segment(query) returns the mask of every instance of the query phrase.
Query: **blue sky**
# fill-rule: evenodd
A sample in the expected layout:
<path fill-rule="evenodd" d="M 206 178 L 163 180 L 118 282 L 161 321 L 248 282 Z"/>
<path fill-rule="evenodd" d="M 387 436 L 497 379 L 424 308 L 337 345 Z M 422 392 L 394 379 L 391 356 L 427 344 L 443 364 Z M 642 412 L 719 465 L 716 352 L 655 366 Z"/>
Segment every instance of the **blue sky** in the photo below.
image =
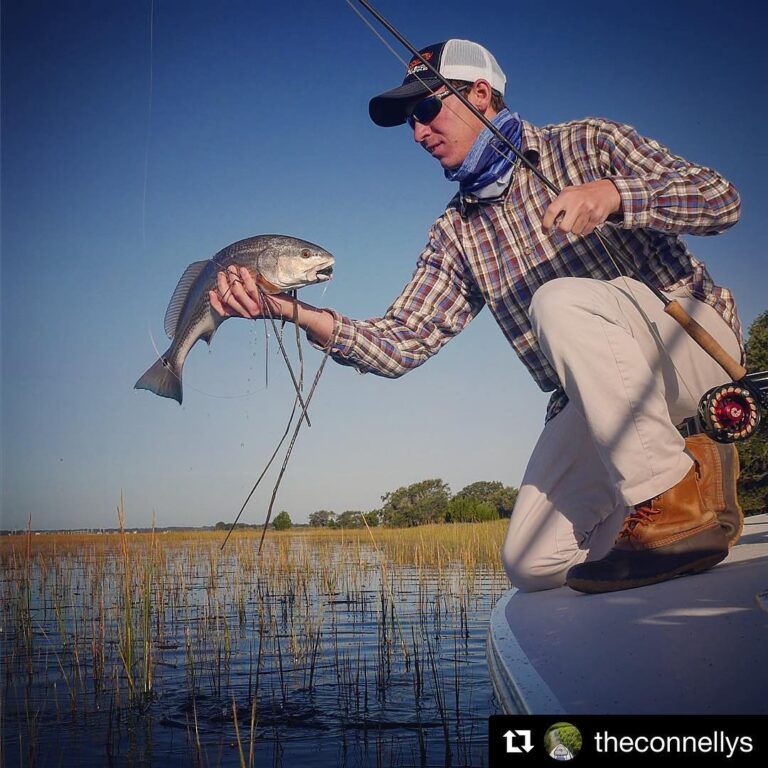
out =
<path fill-rule="evenodd" d="M 124 492 L 128 524 L 199 525 L 231 520 L 281 435 L 292 403 L 290 384 L 271 344 L 269 388 L 265 388 L 263 328 L 253 322 L 228 321 L 210 349 L 196 346 L 186 363 L 184 406 L 131 387 L 155 357 L 151 339 L 165 343 L 161 320 L 182 269 L 235 240 L 274 231 L 318 242 L 337 256 L 336 276 L 327 289 L 307 288 L 301 298 L 360 318 L 381 314 L 409 278 L 428 229 L 453 192 L 437 164 L 411 141 L 408 129 L 379 129 L 367 119 L 367 99 L 401 81 L 403 67 L 343 2 L 154 2 L 152 51 L 149 2 L 2 1 L 2 527 L 52 527 L 115 526 L 115 503 Z M 767 11 L 755 4 L 748 15 L 716 2 L 651 2 L 633 4 L 575 3 L 444 2 L 438 5 L 381 0 L 379 8 L 419 46 L 454 36 L 475 39 L 491 49 L 508 75 L 507 103 L 537 125 L 594 115 L 630 123 L 689 159 L 716 168 L 736 184 L 743 198 L 742 222 L 722 236 L 688 240 L 719 283 L 734 289 L 745 325 L 767 308 L 764 274 L 766 59 L 761 39 Z M 482 478 L 517 485 L 542 424 L 546 397 L 534 385 L 486 311 L 424 367 L 394 382 L 328 364 L 311 409 L 313 427 L 301 434 L 276 505 L 301 522 L 315 509 L 372 509 L 389 489 L 430 477 L 442 477 L 455 490 Z M 245 522 L 262 521 L 271 490 L 267 482 L 244 514 Z M 308 375 L 312 375 L 322 356 L 305 346 Z"/>

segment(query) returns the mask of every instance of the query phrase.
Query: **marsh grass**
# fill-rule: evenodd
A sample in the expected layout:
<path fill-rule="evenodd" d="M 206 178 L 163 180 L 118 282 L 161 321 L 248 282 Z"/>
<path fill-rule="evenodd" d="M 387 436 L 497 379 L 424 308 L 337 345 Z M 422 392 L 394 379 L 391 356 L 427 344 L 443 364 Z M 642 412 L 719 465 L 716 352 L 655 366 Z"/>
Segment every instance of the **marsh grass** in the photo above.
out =
<path fill-rule="evenodd" d="M 122 498 L 118 509 L 119 531 L 107 534 L 32 534 L 31 525 L 25 534 L 0 538 L 3 677 L 2 756 L 7 764 L 40 765 L 56 764 L 99 765 L 118 759 L 127 764 L 144 765 L 163 756 L 196 766 L 300 763 L 304 765 L 481 765 L 485 761 L 485 718 L 494 711 L 483 653 L 489 610 L 508 585 L 498 562 L 506 521 L 402 529 L 298 530 L 270 532 L 261 555 L 257 554 L 259 532 L 236 531 L 222 553 L 219 532 L 128 532 Z"/>

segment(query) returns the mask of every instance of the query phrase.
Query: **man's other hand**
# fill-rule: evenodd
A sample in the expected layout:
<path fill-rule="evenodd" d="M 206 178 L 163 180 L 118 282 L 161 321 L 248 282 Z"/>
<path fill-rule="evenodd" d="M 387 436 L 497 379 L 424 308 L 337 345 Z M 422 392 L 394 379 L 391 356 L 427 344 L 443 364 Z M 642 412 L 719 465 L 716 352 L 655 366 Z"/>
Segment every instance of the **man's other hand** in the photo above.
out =
<path fill-rule="evenodd" d="M 576 235 L 588 235 L 612 214 L 621 211 L 621 197 L 616 187 L 610 179 L 603 179 L 575 186 L 565 187 L 547 209 L 541 224 L 544 232 L 549 232 L 555 227 L 563 232 L 570 232 Z"/>

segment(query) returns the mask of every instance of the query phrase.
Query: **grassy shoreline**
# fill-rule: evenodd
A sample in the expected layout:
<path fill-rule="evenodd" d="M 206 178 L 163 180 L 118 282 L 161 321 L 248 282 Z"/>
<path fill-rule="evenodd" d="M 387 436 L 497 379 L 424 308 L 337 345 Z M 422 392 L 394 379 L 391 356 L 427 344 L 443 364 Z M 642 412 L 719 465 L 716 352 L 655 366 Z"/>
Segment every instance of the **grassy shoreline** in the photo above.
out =
<path fill-rule="evenodd" d="M 286 531 L 269 530 L 265 542 L 272 546 L 293 541 L 319 545 L 337 543 L 347 546 L 369 545 L 380 549 L 398 564 L 437 566 L 453 560 L 500 568 L 500 553 L 508 521 L 500 519 L 488 522 L 433 524 L 404 528 L 385 527 L 340 529 L 332 528 L 294 527 Z M 204 544 L 213 549 L 220 547 L 225 535 L 221 531 L 189 529 L 180 531 L 168 530 L 129 532 L 112 531 L 101 533 L 35 532 L 15 533 L 0 537 L 0 558 L 14 553 L 22 558 L 29 547 L 30 554 L 47 553 L 54 549 L 60 553 L 78 552 L 90 547 L 95 551 L 115 549 L 122 550 L 124 540 L 130 548 L 143 548 L 153 541 L 157 547 L 190 543 Z M 250 544 L 257 545 L 262 532 L 256 529 L 234 531 L 223 552 Z"/>
<path fill-rule="evenodd" d="M 295 529 L 269 532 L 261 556 L 258 552 L 259 530 L 236 531 L 223 551 L 221 531 L 13 535 L 0 539 L 0 617 L 5 630 L 0 639 L 5 665 L 2 684 L 5 705 L 0 716 L 0 761 L 41 765 L 60 763 L 73 744 L 82 743 L 100 759 L 82 757 L 84 766 L 132 752 L 140 765 L 154 753 L 193 764 L 282 764 L 282 759 L 316 768 L 348 759 L 361 765 L 409 765 L 454 759 L 454 765 L 476 765 L 485 751 L 483 723 L 495 711 L 484 653 L 488 617 L 493 604 L 509 586 L 499 560 L 507 520 L 400 528 L 344 529 Z M 316 756 L 298 735 L 310 731 L 327 750 Z"/>

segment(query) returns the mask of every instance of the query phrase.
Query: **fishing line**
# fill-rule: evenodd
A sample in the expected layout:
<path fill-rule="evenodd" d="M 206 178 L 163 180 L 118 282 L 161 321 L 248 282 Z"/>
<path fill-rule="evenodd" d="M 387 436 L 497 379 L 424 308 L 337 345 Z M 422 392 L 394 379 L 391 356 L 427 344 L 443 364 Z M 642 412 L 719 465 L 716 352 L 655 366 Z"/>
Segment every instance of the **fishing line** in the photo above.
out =
<path fill-rule="evenodd" d="M 316 375 L 306 403 L 301 396 L 304 378 L 304 359 L 298 322 L 298 303 L 296 289 L 292 290 L 289 294 L 293 301 L 293 320 L 296 331 L 296 338 L 300 367 L 299 379 L 297 383 L 288 355 L 282 340 L 282 336 L 275 322 L 271 297 L 257 284 L 260 303 L 266 311 L 267 318 L 253 318 L 254 321 L 261 319 L 269 319 L 296 390 L 293 406 L 283 435 L 264 469 L 244 501 L 221 546 L 222 551 L 236 526 L 246 506 L 273 462 L 290 430 L 298 405 L 301 404 L 302 414 L 293 435 L 274 488 L 259 547 L 260 553 L 277 494 L 300 429 L 304 421 L 311 427 L 307 407 L 318 383 L 330 350 L 326 350 L 325 355 Z M 172 370 L 159 350 L 149 324 L 148 331 L 151 343 L 158 359 L 162 361 L 165 368 L 181 382 L 181 378 Z M 191 386 L 187 387 L 193 391 L 219 399 L 233 399 L 251 396 L 253 392 L 242 395 L 226 396 L 209 393 Z M 266 339 L 268 345 L 269 334 L 265 321 L 264 325 Z M 232 290 L 230 285 L 223 298 Z M 243 283 L 238 277 L 235 282 Z M 223 266 L 214 260 L 217 266 Z"/>
<path fill-rule="evenodd" d="M 311 423 L 307 411 L 307 407 L 301 395 L 301 388 L 296 379 L 293 369 L 282 341 L 281 335 L 278 333 L 276 324 L 272 314 L 272 310 L 264 292 L 261 287 L 257 285 L 257 289 L 259 293 L 260 301 L 267 310 L 267 314 L 276 336 L 279 347 L 293 382 L 297 397 L 302 407 L 302 419 L 306 420 L 307 426 L 311 427 Z"/>
<path fill-rule="evenodd" d="M 268 388 L 269 384 L 269 340 L 270 336 L 267 328 L 266 323 L 262 323 L 265 337 L 265 387 Z"/>
<path fill-rule="evenodd" d="M 594 232 L 598 235 L 598 239 L 610 261 L 618 273 L 625 287 L 633 298 L 640 315 L 645 321 L 654 340 L 666 353 L 667 357 L 680 381 L 694 404 L 698 403 L 699 397 L 694 395 L 686 379 L 678 367 L 673 356 L 667 348 L 658 330 L 656 323 L 651 320 L 641 306 L 632 286 L 628 281 L 630 278 L 621 271 L 615 261 L 611 252 L 605 245 L 596 227 Z M 621 313 L 628 327 L 632 327 L 621 303 L 617 302 Z"/>
<path fill-rule="evenodd" d="M 298 433 L 304 420 L 311 427 L 307 414 L 306 409 L 313 395 L 331 350 L 326 349 L 322 362 L 316 374 L 305 405 L 297 390 L 297 392 L 285 431 L 267 464 L 243 503 L 221 546 L 223 549 L 249 501 L 277 455 L 290 429 L 299 401 L 303 407 L 303 416 L 299 420 L 284 458 L 282 466 L 274 487 L 259 545 L 259 553 L 261 553 L 263 543 L 274 506 L 275 499 L 294 447 Z M 296 331 L 296 339 L 298 352 L 301 363 L 300 370 L 299 387 L 303 388 L 304 369 L 300 330 L 298 324 L 298 305 L 296 291 L 290 292 L 293 300 L 293 321 Z M 271 312 L 269 297 L 257 284 L 260 302 L 266 309 L 269 315 L 269 319 L 275 324 Z"/>
<path fill-rule="evenodd" d="M 298 403 L 298 399 L 294 397 L 294 403 L 283 435 L 268 462 L 247 496 L 241 507 L 220 548 L 223 550 L 231 534 L 235 528 L 245 508 L 271 465 L 280 449 L 291 427 Z"/>
<path fill-rule="evenodd" d="M 240 399 L 252 396 L 259 392 L 264 391 L 260 389 L 236 395 L 221 395 L 210 393 L 192 386 L 187 383 L 184 388 L 214 399 Z M 174 372 L 166 362 L 156 343 L 151 330 L 151 325 L 148 325 L 148 332 L 150 339 L 158 360 L 161 360 L 166 370 L 177 378 L 181 384 L 182 379 Z"/>
<path fill-rule="evenodd" d="M 307 420 L 307 425 L 311 427 L 311 423 L 308 416 L 306 406 L 301 396 L 301 388 L 298 383 L 282 340 L 282 334 L 278 332 L 277 326 L 272 313 L 273 308 L 272 304 L 272 300 L 269 294 L 268 295 L 257 282 L 256 286 L 259 296 L 260 303 L 267 311 L 267 316 L 271 324 L 281 352 L 289 372 L 297 396 L 302 407 L 302 418 Z M 227 295 L 232 292 L 232 286 L 236 283 L 240 283 L 245 288 L 243 281 L 237 276 L 235 272 L 230 272 L 229 269 L 224 270 L 222 265 L 213 258 L 215 264 L 228 274 L 234 275 L 234 279 L 225 292 L 221 299 L 226 300 Z"/>
<path fill-rule="evenodd" d="M 274 488 L 261 536 L 258 553 L 261 553 L 264 540 L 273 509 L 276 496 L 284 475 L 298 435 L 304 421 L 300 418 L 295 429 Z M 324 355 L 323 359 L 316 374 L 307 398 L 307 405 L 311 400 L 324 368 L 330 354 L 330 349 L 326 349 Z"/>
<path fill-rule="evenodd" d="M 149 73 L 148 96 L 148 109 L 146 130 L 142 207 L 142 238 L 144 253 L 147 248 L 146 235 L 146 214 L 150 148 L 153 105 L 153 69 L 154 47 L 154 0 L 150 0 L 149 25 Z"/>
<path fill-rule="evenodd" d="M 297 290 L 295 289 L 289 292 L 289 294 L 293 301 L 293 316 L 292 320 L 294 324 L 295 332 L 295 336 L 299 361 L 299 386 L 303 391 L 304 371 L 304 360 L 300 334 L 300 329 L 298 323 L 298 309 Z"/>

